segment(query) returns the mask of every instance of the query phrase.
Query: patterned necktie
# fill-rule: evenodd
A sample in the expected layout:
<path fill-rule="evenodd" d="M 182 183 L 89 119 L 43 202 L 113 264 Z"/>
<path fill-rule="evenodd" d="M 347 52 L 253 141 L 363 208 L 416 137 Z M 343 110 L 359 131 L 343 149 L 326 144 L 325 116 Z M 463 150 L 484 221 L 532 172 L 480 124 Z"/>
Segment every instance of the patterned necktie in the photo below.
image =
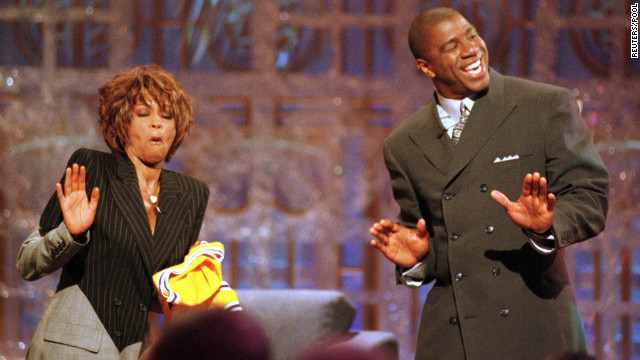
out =
<path fill-rule="evenodd" d="M 459 120 L 456 124 L 453 129 L 452 140 L 453 140 L 455 144 L 457 144 L 460 138 L 463 129 L 470 112 L 468 108 L 464 105 L 464 102 L 460 102 L 460 116 Z"/>

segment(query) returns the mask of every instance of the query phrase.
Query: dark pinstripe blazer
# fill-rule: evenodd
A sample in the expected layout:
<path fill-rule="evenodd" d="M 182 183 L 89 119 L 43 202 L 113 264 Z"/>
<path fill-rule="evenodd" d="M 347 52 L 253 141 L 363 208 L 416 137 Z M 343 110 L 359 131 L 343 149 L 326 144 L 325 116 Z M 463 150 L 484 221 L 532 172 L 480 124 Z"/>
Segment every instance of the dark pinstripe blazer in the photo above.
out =
<path fill-rule="evenodd" d="M 57 292 L 76 283 L 90 302 L 99 318 L 120 351 L 128 345 L 141 341 L 147 330 L 147 312 L 150 301 L 156 297 L 151 277 L 157 271 L 180 262 L 188 251 L 189 247 L 197 241 L 209 196 L 209 189 L 205 184 L 192 178 L 167 170 L 162 170 L 160 180 L 159 212 L 154 234 L 152 235 L 139 187 L 134 165 L 126 156 L 118 156 L 93 150 L 81 149 L 73 154 L 69 161 L 69 166 L 74 163 L 85 166 L 87 170 L 87 193 L 94 187 L 100 188 L 100 198 L 95 220 L 89 231 L 89 242 L 64 264 Z M 61 210 L 55 193 L 49 201 L 40 220 L 40 234 L 44 235 L 62 222 Z M 59 257 L 66 257 L 65 252 L 74 246 L 60 245 L 51 248 L 52 263 Z M 44 273 L 38 274 L 35 278 L 45 275 L 57 269 L 45 269 Z"/>

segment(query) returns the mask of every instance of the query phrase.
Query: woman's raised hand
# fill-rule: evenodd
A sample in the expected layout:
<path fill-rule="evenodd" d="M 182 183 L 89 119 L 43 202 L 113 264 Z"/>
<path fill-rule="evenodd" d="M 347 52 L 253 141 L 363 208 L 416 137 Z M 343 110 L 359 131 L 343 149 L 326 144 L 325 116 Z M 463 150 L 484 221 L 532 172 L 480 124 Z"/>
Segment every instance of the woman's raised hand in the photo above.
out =
<path fill-rule="evenodd" d="M 56 192 L 63 215 L 64 222 L 70 234 L 75 237 L 87 231 L 94 221 L 99 198 L 99 189 L 96 187 L 92 189 L 90 202 L 86 193 L 86 170 L 84 166 L 78 166 L 78 164 L 74 164 L 66 169 L 64 191 L 60 183 L 56 183 Z"/>

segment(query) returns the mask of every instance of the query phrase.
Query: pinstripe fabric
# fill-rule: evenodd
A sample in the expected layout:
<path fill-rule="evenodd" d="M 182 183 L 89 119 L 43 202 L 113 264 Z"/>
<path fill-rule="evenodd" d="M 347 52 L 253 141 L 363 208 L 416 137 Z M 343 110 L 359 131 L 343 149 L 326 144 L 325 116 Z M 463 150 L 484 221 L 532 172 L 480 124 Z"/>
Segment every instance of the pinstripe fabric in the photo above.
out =
<path fill-rule="evenodd" d="M 64 266 L 58 290 L 76 283 L 84 293 L 119 350 L 131 344 L 142 340 L 147 329 L 147 311 L 149 302 L 156 297 L 151 277 L 155 272 L 180 262 L 192 244 L 196 242 L 202 223 L 209 195 L 208 186 L 194 179 L 168 170 L 163 170 L 160 177 L 161 190 L 158 205 L 162 212 L 158 214 L 154 236 L 152 235 L 139 187 L 134 166 L 126 156 L 118 156 L 87 149 L 80 149 L 73 154 L 68 164 L 76 163 L 87 168 L 87 193 L 95 186 L 100 187 L 100 199 L 94 223 L 90 229 L 90 242 Z M 58 226 L 63 219 L 57 198 L 54 193 L 40 219 L 41 235 Z"/>

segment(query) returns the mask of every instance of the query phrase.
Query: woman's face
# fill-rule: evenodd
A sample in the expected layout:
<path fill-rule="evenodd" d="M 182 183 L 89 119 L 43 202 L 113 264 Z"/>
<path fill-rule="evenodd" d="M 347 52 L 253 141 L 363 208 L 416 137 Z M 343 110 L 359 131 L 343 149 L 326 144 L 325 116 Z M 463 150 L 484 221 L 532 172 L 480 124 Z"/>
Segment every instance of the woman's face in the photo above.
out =
<path fill-rule="evenodd" d="M 148 105 L 138 100 L 133 109 L 131 117 L 131 121 L 128 128 L 128 141 L 125 147 L 125 151 L 128 156 L 134 163 L 141 162 L 150 167 L 162 167 L 164 160 L 172 145 L 176 135 L 175 121 L 171 115 L 160 108 L 156 101 L 152 100 L 148 101 Z"/>

